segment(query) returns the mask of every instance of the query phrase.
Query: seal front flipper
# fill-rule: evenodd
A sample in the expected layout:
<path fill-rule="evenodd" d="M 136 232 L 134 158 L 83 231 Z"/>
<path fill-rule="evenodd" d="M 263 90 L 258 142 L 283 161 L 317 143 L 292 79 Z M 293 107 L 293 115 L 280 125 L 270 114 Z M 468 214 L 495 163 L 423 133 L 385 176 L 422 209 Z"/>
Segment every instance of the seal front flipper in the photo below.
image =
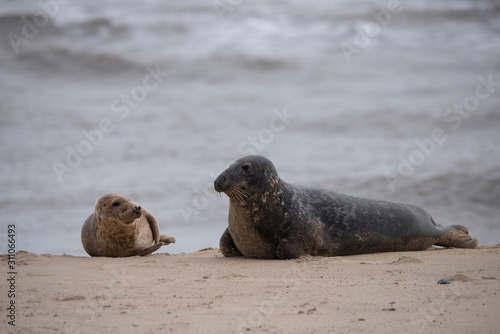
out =
<path fill-rule="evenodd" d="M 219 247 L 221 251 L 221 252 L 224 256 L 229 257 L 243 256 L 243 254 L 239 251 L 234 242 L 229 232 L 228 228 L 226 228 L 226 229 L 222 236 L 220 240 Z"/>
<path fill-rule="evenodd" d="M 147 210 L 143 208 L 143 210 L 142 208 L 143 214 L 147 220 L 150 226 L 152 232 L 155 245 L 159 243 L 160 237 L 159 227 L 157 222 L 154 216 L 147 211 Z"/>
<path fill-rule="evenodd" d="M 298 258 L 306 253 L 303 245 L 292 238 L 288 237 L 283 237 L 279 242 L 276 252 L 276 256 L 281 259 L 294 259 Z"/>
<path fill-rule="evenodd" d="M 143 213 L 147 220 L 150 226 L 155 244 L 154 246 L 159 245 L 160 245 L 157 249 L 164 245 L 169 245 L 167 244 L 175 243 L 176 241 L 174 237 L 161 234 L 160 235 L 159 226 L 154 216 L 147 211 L 148 210 L 143 209 Z"/>

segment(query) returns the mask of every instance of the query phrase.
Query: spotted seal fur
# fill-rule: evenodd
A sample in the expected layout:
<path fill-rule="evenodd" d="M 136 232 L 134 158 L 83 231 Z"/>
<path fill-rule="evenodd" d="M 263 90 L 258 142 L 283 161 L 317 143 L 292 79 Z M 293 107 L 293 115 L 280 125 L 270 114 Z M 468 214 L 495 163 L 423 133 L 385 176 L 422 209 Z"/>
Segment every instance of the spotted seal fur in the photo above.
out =
<path fill-rule="evenodd" d="M 289 184 L 281 180 L 272 162 L 263 156 L 248 156 L 238 160 L 218 176 L 214 182 L 214 187 L 217 192 L 224 192 L 230 199 L 228 225 L 220 240 L 220 248 L 223 255 L 268 259 L 278 258 L 283 259 L 297 258 L 303 255 L 324 256 L 335 256 L 394 251 L 415 251 L 428 249 L 432 245 L 449 247 L 472 248 L 477 245 L 477 239 L 471 238 L 466 228 L 460 225 L 443 226 L 436 224 L 428 212 L 417 206 L 392 202 L 358 198 L 327 190 L 322 190 Z"/>

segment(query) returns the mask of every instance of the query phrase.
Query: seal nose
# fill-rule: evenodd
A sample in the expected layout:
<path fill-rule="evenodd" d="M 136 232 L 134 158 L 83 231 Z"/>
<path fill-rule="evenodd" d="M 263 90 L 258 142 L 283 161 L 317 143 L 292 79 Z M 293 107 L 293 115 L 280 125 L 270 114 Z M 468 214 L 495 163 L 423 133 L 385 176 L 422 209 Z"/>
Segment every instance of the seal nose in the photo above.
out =
<path fill-rule="evenodd" d="M 219 175 L 214 182 L 214 188 L 217 192 L 221 192 L 224 191 L 224 184 L 226 180 L 226 177 L 222 175 Z"/>
<path fill-rule="evenodd" d="M 136 206 L 134 207 L 135 211 L 140 212 L 141 210 L 141 206 Z"/>

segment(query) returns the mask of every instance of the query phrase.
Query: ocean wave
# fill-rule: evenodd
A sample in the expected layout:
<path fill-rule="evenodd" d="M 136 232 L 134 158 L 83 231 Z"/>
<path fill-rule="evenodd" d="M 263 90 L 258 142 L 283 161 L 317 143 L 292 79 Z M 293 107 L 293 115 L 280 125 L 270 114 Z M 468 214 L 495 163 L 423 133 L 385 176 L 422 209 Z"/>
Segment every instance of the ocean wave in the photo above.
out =
<path fill-rule="evenodd" d="M 95 18 L 75 24 L 65 25 L 59 25 L 52 20 L 48 20 L 43 26 L 35 26 L 34 30 L 29 25 L 33 23 L 32 14 L 8 14 L 0 17 L 0 27 L 6 32 L 15 34 L 17 45 L 13 45 L 9 38 L 1 39 L 4 45 L 3 52 L 6 61 L 10 60 L 18 65 L 26 66 L 32 70 L 52 71 L 57 70 L 79 70 L 84 69 L 108 72 L 114 72 L 138 65 L 118 54 L 99 48 L 99 42 L 103 43 L 117 38 L 118 32 L 123 36 L 126 32 L 126 28 L 114 25 L 110 19 L 104 18 Z"/>
<path fill-rule="evenodd" d="M 397 201 L 410 202 L 415 201 L 417 205 L 432 206 L 438 203 L 444 204 L 454 202 L 467 202 L 471 206 L 477 205 L 483 207 L 488 207 L 492 210 L 498 212 L 498 207 L 500 196 L 500 167 L 490 167 L 480 171 L 471 172 L 465 169 L 457 171 L 443 170 L 438 172 L 416 173 L 408 178 L 400 177 L 391 187 L 386 176 L 382 174 L 374 174 L 370 177 L 360 179 L 359 176 L 345 176 L 332 179 L 322 184 L 336 185 L 338 191 L 347 193 L 356 196 Z"/>
<path fill-rule="evenodd" d="M 102 17 L 95 17 L 77 23 L 57 24 L 58 32 L 64 35 L 73 36 L 84 36 L 95 37 L 101 35 L 110 35 L 114 33 L 127 31 L 129 27 L 123 24 L 115 24 L 110 18 Z"/>
<path fill-rule="evenodd" d="M 17 61 L 30 65 L 32 69 L 53 73 L 54 69 L 63 72 L 87 72 L 112 73 L 128 70 L 141 68 L 142 64 L 136 63 L 120 55 L 102 51 L 86 49 L 78 49 L 62 46 L 45 46 L 41 49 L 37 48 L 31 48 L 20 53 L 17 58 Z"/>
<path fill-rule="evenodd" d="M 396 13 L 389 13 L 386 1 L 381 1 L 373 2 L 369 4 L 363 3 L 363 6 L 352 6 L 341 10 L 329 10 L 317 11 L 313 17 L 316 24 L 323 22 L 329 25 L 334 32 L 339 34 L 341 39 L 352 37 L 354 27 L 360 24 L 371 22 L 381 24 L 385 27 L 398 26 L 398 31 L 406 29 L 412 29 L 416 26 L 421 27 L 422 23 L 427 22 L 430 24 L 435 24 L 435 22 L 444 22 L 448 24 L 460 21 L 469 24 L 473 22 L 487 22 L 491 29 L 497 31 L 499 30 L 499 23 L 500 4 L 496 1 L 467 1 L 419 2 L 401 2 L 401 7 Z M 298 21 L 305 22 L 309 21 L 311 14 L 302 11 L 291 14 Z"/>

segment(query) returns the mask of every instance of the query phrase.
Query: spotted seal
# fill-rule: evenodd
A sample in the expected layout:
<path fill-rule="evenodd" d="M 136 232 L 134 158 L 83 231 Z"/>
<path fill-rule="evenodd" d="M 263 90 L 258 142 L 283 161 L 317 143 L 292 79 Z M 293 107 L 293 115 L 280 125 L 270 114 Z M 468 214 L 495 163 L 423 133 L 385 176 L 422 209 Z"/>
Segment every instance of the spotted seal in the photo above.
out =
<path fill-rule="evenodd" d="M 84 249 L 90 256 L 121 257 L 133 256 L 137 255 L 142 256 L 150 254 L 164 245 L 175 243 L 175 239 L 169 236 L 161 235 L 159 231 L 159 227 L 157 222 L 153 215 L 137 204 L 132 202 L 127 198 L 118 194 L 107 194 L 100 197 L 95 206 L 95 212 L 90 215 L 86 220 L 81 231 L 81 238 Z"/>
<path fill-rule="evenodd" d="M 384 201 L 358 198 L 327 190 L 322 190 L 289 184 L 281 180 L 272 162 L 263 156 L 248 156 L 238 160 L 218 176 L 214 182 L 214 187 L 217 192 L 223 192 L 230 198 L 228 225 L 220 240 L 220 248 L 223 255 L 268 259 L 278 258 L 283 259 L 297 258 L 303 255 L 324 256 L 335 256 L 396 251 L 414 251 L 427 249 L 433 245 L 449 247 L 472 248 L 477 245 L 477 240 L 470 237 L 466 228 L 460 225 L 444 226 L 436 224 L 428 212 L 417 206 Z"/>

